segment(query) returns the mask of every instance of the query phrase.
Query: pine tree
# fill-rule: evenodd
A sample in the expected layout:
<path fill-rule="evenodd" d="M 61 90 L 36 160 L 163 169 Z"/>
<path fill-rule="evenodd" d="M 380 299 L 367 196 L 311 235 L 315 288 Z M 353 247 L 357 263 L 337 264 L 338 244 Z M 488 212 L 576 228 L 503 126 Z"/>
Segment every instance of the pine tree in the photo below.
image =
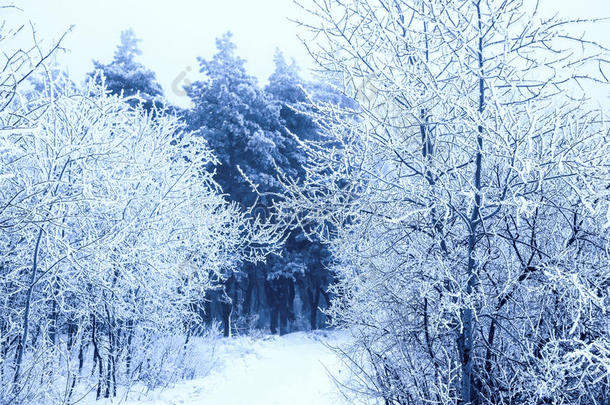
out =
<path fill-rule="evenodd" d="M 232 200 L 245 204 L 253 203 L 257 196 L 252 191 L 249 181 L 257 185 L 260 194 L 277 190 L 278 185 L 273 175 L 274 169 L 274 160 L 282 160 L 279 150 L 282 140 L 280 130 L 279 109 L 258 85 L 255 77 L 248 75 L 244 66 L 245 61 L 235 54 L 236 47 L 231 41 L 231 33 L 225 33 L 216 43 L 218 51 L 209 61 L 199 57 L 200 69 L 205 78 L 192 84 L 186 91 L 194 105 L 188 117 L 189 126 L 194 130 L 198 130 L 215 151 L 222 165 L 217 170 L 217 180 Z M 263 204 L 268 200 L 263 194 Z"/>
<path fill-rule="evenodd" d="M 220 161 L 215 178 L 229 198 L 247 208 L 254 207 L 252 215 L 268 215 L 282 190 L 278 176 L 285 176 L 297 180 L 304 177 L 303 166 L 307 158 L 297 139 L 314 140 L 319 138 L 320 129 L 307 110 L 311 108 L 307 92 L 314 91 L 315 97 L 329 101 L 340 100 L 340 96 L 327 86 L 307 83 L 300 78 L 297 65 L 286 61 L 279 50 L 275 56 L 276 68 L 265 88 L 259 87 L 256 78 L 248 74 L 245 67 L 245 60 L 236 55 L 236 47 L 229 32 L 216 41 L 217 52 L 210 60 L 199 58 L 200 70 L 204 77 L 186 89 L 194 107 L 187 113 L 188 125 L 208 142 Z M 295 319 L 294 301 L 298 292 L 308 307 L 311 328 L 316 328 L 320 294 L 326 295 L 326 288 L 331 280 L 325 264 L 330 260 L 330 253 L 320 242 L 306 238 L 302 229 L 287 231 L 285 246 L 280 255 L 269 257 L 265 264 L 243 266 L 239 271 L 226 276 L 224 294 L 217 299 L 223 304 L 219 310 L 212 301 L 208 306 L 208 316 L 220 312 L 225 335 L 230 334 L 231 320 L 239 309 L 245 318 L 253 314 L 253 302 L 265 302 L 255 315 L 268 316 L 271 332 L 283 334 L 290 330 L 288 322 Z"/>
<path fill-rule="evenodd" d="M 245 208 L 254 208 L 254 215 L 265 215 L 272 201 L 270 194 L 279 191 L 279 184 L 275 175 L 275 164 L 282 165 L 285 159 L 281 154 L 283 140 L 280 128 L 279 106 L 258 86 L 256 78 L 246 72 L 244 60 L 235 54 L 236 47 L 231 40 L 231 34 L 227 33 L 216 41 L 217 53 L 209 60 L 199 58 L 200 71 L 205 77 L 201 80 L 195 82 L 186 90 L 194 106 L 187 116 L 188 125 L 205 139 L 215 152 L 220 164 L 216 169 L 216 179 L 230 200 L 237 202 Z M 224 296 L 219 298 L 223 303 L 220 311 L 224 326 L 224 334 L 229 335 L 231 319 L 238 308 L 240 285 L 245 279 L 248 286 L 253 285 L 255 274 L 260 273 L 254 266 L 246 265 L 239 271 L 226 276 Z M 250 310 L 249 298 L 245 297 L 244 309 Z"/>
<path fill-rule="evenodd" d="M 136 57 L 142 54 L 138 44 L 142 41 L 136 37 L 132 29 L 121 32 L 121 41 L 116 50 L 112 61 L 108 64 L 104 64 L 98 61 L 94 61 L 94 71 L 90 73 L 90 76 L 95 77 L 98 83 L 104 81 L 107 89 L 113 94 L 122 94 L 126 97 L 135 97 L 129 101 L 132 106 L 142 103 L 142 105 L 146 110 L 150 110 L 155 106 L 159 107 L 163 105 L 162 101 L 163 91 L 159 83 L 157 82 L 155 73 L 140 63 L 136 61 Z M 104 77 L 99 75 L 100 71 Z"/>

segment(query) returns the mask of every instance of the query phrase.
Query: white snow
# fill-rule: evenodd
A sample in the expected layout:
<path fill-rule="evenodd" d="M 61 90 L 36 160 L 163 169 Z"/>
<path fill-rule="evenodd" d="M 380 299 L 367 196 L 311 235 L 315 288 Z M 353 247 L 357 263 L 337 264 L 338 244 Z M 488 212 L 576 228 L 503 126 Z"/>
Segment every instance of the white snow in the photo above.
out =
<path fill-rule="evenodd" d="M 334 380 L 346 381 L 348 369 L 327 345 L 336 346 L 348 340 L 347 334 L 339 332 L 320 332 L 312 333 L 298 332 L 282 336 L 268 336 L 256 338 L 242 337 L 221 339 L 216 350 L 220 360 L 211 373 L 203 378 L 180 382 L 173 387 L 146 393 L 131 392 L 126 401 L 120 399 L 120 404 L 137 405 L 259 405 L 340 405 L 349 403 L 340 392 Z M 116 398 L 113 402 L 97 401 L 98 405 L 115 404 L 119 402 Z"/>

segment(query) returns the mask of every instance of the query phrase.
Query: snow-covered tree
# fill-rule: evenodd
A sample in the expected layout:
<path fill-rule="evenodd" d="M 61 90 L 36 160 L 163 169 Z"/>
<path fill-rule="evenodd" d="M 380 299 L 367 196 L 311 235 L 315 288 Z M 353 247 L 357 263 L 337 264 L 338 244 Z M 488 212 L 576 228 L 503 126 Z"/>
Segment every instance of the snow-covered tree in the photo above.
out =
<path fill-rule="evenodd" d="M 111 92 L 118 95 L 123 94 L 132 106 L 142 103 L 145 109 L 150 110 L 155 106 L 160 108 L 164 105 L 162 88 L 157 81 L 155 73 L 137 61 L 136 57 L 142 54 L 138 44 L 141 40 L 136 37 L 133 29 L 121 31 L 121 41 L 116 50 L 112 62 L 105 64 L 94 60 L 94 71 L 89 75 L 95 78 L 98 84 L 103 84 Z"/>
<path fill-rule="evenodd" d="M 609 320 L 607 311 L 610 276 L 607 233 L 610 183 L 610 147 L 606 118 L 583 94 L 587 81 L 599 86 L 607 84 L 607 64 L 603 48 L 568 32 L 573 21 L 542 18 L 535 7 L 520 0 L 462 1 L 435 0 L 349 1 L 324 0 L 315 2 L 302 22 L 312 33 L 319 47 L 314 50 L 318 63 L 343 84 L 344 92 L 358 101 L 358 108 L 342 110 L 323 104 L 327 141 L 301 142 L 310 155 L 304 183 L 286 180 L 288 199 L 280 209 L 304 225 L 318 224 L 318 233 L 329 242 L 336 261 L 336 298 L 331 314 L 335 322 L 353 329 L 356 340 L 351 356 L 361 391 L 392 404 L 457 403 L 603 403 L 610 392 Z"/>
<path fill-rule="evenodd" d="M 264 193 L 278 188 L 274 175 L 274 162 L 279 158 L 278 143 L 282 141 L 279 131 L 278 109 L 271 102 L 270 98 L 258 87 L 256 78 L 247 73 L 244 60 L 235 54 L 236 46 L 231 40 L 231 34 L 227 33 L 216 41 L 217 53 L 209 60 L 199 58 L 203 79 L 195 82 L 187 88 L 187 93 L 193 103 L 193 107 L 187 114 L 188 126 L 207 142 L 219 159 L 219 166 L 215 168 L 215 179 L 220 185 L 230 200 L 239 204 L 245 209 L 257 208 L 253 215 L 265 216 L 265 207 L 269 202 Z M 248 285 L 252 285 L 255 270 L 248 264 L 232 277 L 227 279 L 223 291 L 218 298 L 225 336 L 230 335 L 232 322 L 238 315 L 240 283 L 245 280 Z M 208 307 L 208 315 L 212 315 L 213 310 Z M 257 191 L 252 188 L 255 184 Z"/>
<path fill-rule="evenodd" d="M 212 287 L 229 276 L 242 260 L 263 260 L 269 242 L 274 243 L 275 235 L 256 221 L 246 220 L 244 211 L 224 198 L 209 168 L 217 162 L 203 139 L 185 131 L 177 117 L 148 113 L 141 107 L 132 108 L 123 97 L 111 95 L 91 80 L 82 90 L 61 82 L 47 85 L 48 93 L 17 103 L 1 117 L 22 117 L 14 126 L 29 129 L 3 131 L 0 138 L 1 236 L 0 270 L 2 345 L 0 366 L 4 389 L 0 394 L 4 400 L 43 400 L 38 395 L 55 380 L 54 370 L 64 367 L 69 370 L 62 398 L 67 398 L 83 375 L 84 356 L 91 356 L 97 396 L 115 396 L 118 383 L 139 379 L 159 365 L 149 363 L 151 350 L 160 350 L 154 342 L 166 335 L 188 337 L 198 320 L 192 309 Z"/>

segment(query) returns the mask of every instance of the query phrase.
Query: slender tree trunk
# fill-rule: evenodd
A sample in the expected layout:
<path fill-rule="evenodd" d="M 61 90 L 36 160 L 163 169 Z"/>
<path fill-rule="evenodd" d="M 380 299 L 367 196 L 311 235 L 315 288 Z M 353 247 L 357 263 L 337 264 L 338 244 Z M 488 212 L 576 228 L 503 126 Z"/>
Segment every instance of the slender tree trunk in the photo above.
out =
<path fill-rule="evenodd" d="M 278 331 L 279 309 L 279 295 L 277 289 L 277 280 L 267 280 L 266 278 L 264 287 L 267 305 L 269 309 L 270 313 L 269 324 L 271 333 L 275 335 Z"/>
<path fill-rule="evenodd" d="M 23 359 L 24 352 L 27 342 L 29 330 L 29 319 L 32 296 L 35 285 L 38 266 L 38 257 L 41 238 L 44 230 L 41 228 L 38 234 L 34 250 L 32 270 L 29 282 L 29 285 L 26 298 L 25 309 L 23 319 L 23 332 L 17 348 L 17 355 L 15 365 L 15 369 L 13 381 L 15 385 L 15 389 L 17 389 L 17 385 L 20 375 L 20 371 Z"/>
<path fill-rule="evenodd" d="M 212 291 L 209 298 L 205 299 L 204 303 L 203 304 L 203 310 L 204 312 L 203 317 L 204 321 L 208 326 L 211 325 L 214 318 L 214 316 L 212 312 L 213 307 L 212 302 L 212 300 L 215 300 L 217 296 L 216 291 Z"/>
<path fill-rule="evenodd" d="M 131 374 L 132 352 L 132 343 L 134 332 L 134 323 L 132 318 L 127 321 L 127 331 L 128 337 L 127 337 L 126 360 L 126 374 L 128 378 L 131 378 Z"/>
<path fill-rule="evenodd" d="M 286 306 L 282 305 L 279 310 L 280 320 L 280 336 L 284 335 L 288 333 L 287 322 L 288 315 Z"/>
<path fill-rule="evenodd" d="M 319 303 L 320 293 L 320 288 L 316 285 L 313 289 L 309 291 L 309 293 L 311 300 L 310 305 L 311 303 L 310 310 L 310 328 L 313 330 L 317 329 L 317 316 Z"/>
<path fill-rule="evenodd" d="M 280 335 L 283 335 L 289 332 L 288 324 L 289 320 L 293 320 L 294 318 L 292 311 L 295 294 L 293 280 L 285 277 L 283 277 L 278 280 L 279 292 L 279 299 L 280 331 Z"/>
<path fill-rule="evenodd" d="M 278 328 L 279 312 L 277 306 L 275 306 L 275 305 L 270 307 L 270 331 L 273 335 L 274 334 L 278 333 Z"/>
<path fill-rule="evenodd" d="M 76 335 L 78 331 L 76 323 L 72 317 L 68 317 L 67 321 L 68 327 L 67 332 L 68 336 L 67 345 L 67 351 L 71 351 L 74 345 L 75 339 L 76 339 Z"/>
<path fill-rule="evenodd" d="M 246 316 L 249 316 L 251 312 L 252 302 L 252 298 L 255 285 L 256 281 L 256 276 L 254 267 L 251 265 L 248 271 L 247 281 L 247 285 L 245 293 L 243 300 L 243 309 L 242 313 Z"/>
<path fill-rule="evenodd" d="M 331 303 L 331 300 L 330 293 L 328 293 L 322 286 L 319 290 L 321 295 L 324 297 L 326 306 L 327 308 L 330 307 Z M 331 322 L 331 317 L 328 315 L 326 315 L 327 324 L 329 322 Z"/>
<path fill-rule="evenodd" d="M 101 398 L 103 383 L 104 383 L 103 374 L 103 361 L 99 349 L 97 338 L 97 324 L 95 315 L 92 315 L 92 332 L 91 337 L 93 348 L 93 360 L 92 375 L 95 373 L 97 365 L 98 377 L 98 381 L 96 393 L 96 400 Z"/>
<path fill-rule="evenodd" d="M 226 286 L 226 292 L 225 290 L 226 297 L 223 297 L 222 308 L 223 332 L 224 337 L 229 337 L 231 334 L 231 317 L 234 303 L 232 301 L 231 295 L 233 290 L 231 289 L 236 288 L 235 276 L 234 278 L 233 274 L 227 281 Z"/>
<path fill-rule="evenodd" d="M 474 204 L 469 221 L 467 276 L 466 295 L 470 296 L 478 283 L 478 271 L 475 259 L 475 250 L 478 237 L 478 227 L 481 221 L 481 184 L 482 172 L 483 126 L 478 124 L 476 142 L 476 150 L 474 178 Z M 463 330 L 459 339 L 458 347 L 460 347 L 462 376 L 461 387 L 462 403 L 466 405 L 473 402 L 472 386 L 473 382 L 473 333 L 474 329 L 473 308 L 467 305 L 461 312 Z M 479 34 L 478 45 L 479 103 L 478 112 L 482 114 L 485 108 L 485 86 L 483 74 L 483 44 L 480 0 L 476 4 Z"/>
<path fill-rule="evenodd" d="M 57 341 L 58 325 L 58 321 L 59 315 L 57 298 L 56 297 L 58 293 L 58 289 L 57 282 L 53 282 L 52 291 L 53 295 L 51 299 L 51 313 L 49 327 L 49 340 L 52 346 L 56 345 Z"/>

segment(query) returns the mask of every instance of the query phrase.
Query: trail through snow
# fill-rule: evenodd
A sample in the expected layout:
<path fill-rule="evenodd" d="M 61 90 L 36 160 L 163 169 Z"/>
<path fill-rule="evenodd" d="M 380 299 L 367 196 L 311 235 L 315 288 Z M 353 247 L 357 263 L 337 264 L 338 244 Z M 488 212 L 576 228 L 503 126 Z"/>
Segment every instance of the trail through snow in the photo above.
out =
<path fill-rule="evenodd" d="M 324 333 L 309 333 L 297 332 L 280 337 L 274 336 L 257 339 L 243 337 L 222 339 L 217 352 L 222 361 L 209 375 L 203 378 L 180 382 L 173 387 L 138 395 L 130 395 L 130 400 L 123 402 L 130 405 L 260 405 L 339 405 L 348 404 L 337 388 L 333 377 L 340 381 L 346 378 L 347 369 L 326 344 L 335 345 L 345 341 L 347 336 L 338 332 Z"/>

